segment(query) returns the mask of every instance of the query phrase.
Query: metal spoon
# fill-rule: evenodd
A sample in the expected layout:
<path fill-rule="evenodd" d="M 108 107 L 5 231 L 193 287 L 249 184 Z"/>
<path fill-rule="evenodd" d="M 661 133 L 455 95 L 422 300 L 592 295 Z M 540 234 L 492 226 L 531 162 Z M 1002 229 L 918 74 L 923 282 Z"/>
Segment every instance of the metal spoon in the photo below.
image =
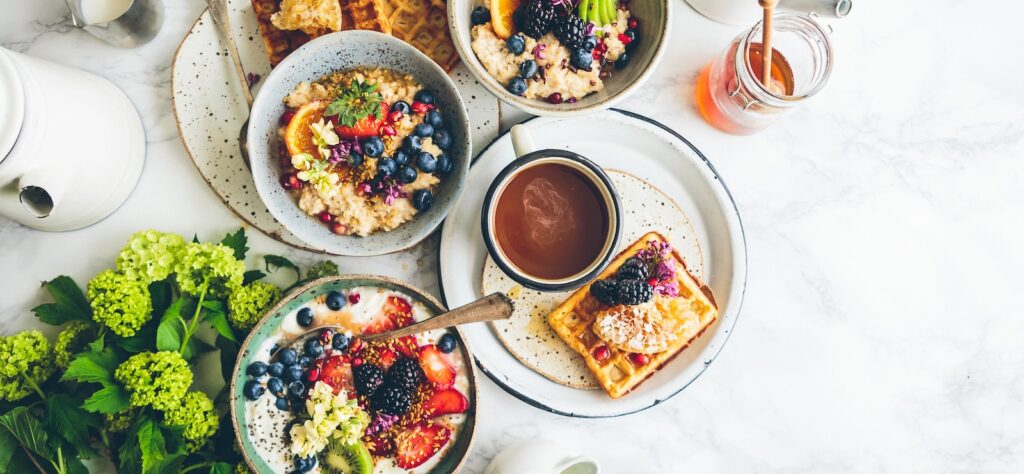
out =
<path fill-rule="evenodd" d="M 227 6 L 227 0 L 207 0 L 208 9 L 226 44 L 228 52 L 231 58 L 242 89 L 243 94 L 250 112 L 254 101 L 249 85 L 247 77 L 242 65 L 236 43 L 233 37 Z M 243 160 L 246 166 L 250 166 L 247 148 L 247 131 L 249 119 L 248 115 L 239 132 L 239 145 Z"/>

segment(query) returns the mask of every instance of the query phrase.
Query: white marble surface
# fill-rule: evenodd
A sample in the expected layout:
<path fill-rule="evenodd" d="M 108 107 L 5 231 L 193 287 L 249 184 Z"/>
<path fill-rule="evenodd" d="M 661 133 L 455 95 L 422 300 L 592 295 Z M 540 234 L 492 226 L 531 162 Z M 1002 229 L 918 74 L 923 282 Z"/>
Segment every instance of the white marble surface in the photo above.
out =
<path fill-rule="evenodd" d="M 671 47 L 651 81 L 622 107 L 659 119 L 684 134 L 709 156 L 731 187 L 745 221 L 751 270 L 744 312 L 730 343 L 705 375 L 677 397 L 647 412 L 614 420 L 575 420 L 547 414 L 517 401 L 486 380 L 483 384 L 479 435 L 466 472 L 481 472 L 492 455 L 515 438 L 548 437 L 578 445 L 605 462 L 608 472 L 1021 472 L 1024 468 L 1024 245 L 1024 88 L 1020 87 L 1024 66 L 1019 29 L 1024 7 L 1010 1 L 858 2 L 851 17 L 836 23 L 837 65 L 830 84 L 819 97 L 768 131 L 741 139 L 710 130 L 693 110 L 692 84 L 699 68 L 739 30 L 704 19 L 676 0 Z M 170 109 L 169 64 L 176 45 L 203 6 L 200 0 L 167 0 L 167 24 L 155 42 L 135 50 L 114 49 L 69 26 L 63 1 L 0 1 L 0 45 L 98 73 L 124 88 L 143 114 L 148 136 L 148 159 L 142 180 L 131 199 L 110 219 L 82 231 L 46 235 L 0 219 L 0 334 L 38 325 L 28 310 L 42 299 L 37 282 L 65 272 L 81 282 L 112 263 L 114 253 L 133 230 L 151 227 L 214 239 L 240 224 L 205 185 L 182 149 Z M 364 259 L 337 259 L 345 271 L 378 273 L 404 278 L 435 293 L 435 238 L 402 255 Z M 280 253 L 305 262 L 316 258 L 252 233 L 253 254 Z"/>

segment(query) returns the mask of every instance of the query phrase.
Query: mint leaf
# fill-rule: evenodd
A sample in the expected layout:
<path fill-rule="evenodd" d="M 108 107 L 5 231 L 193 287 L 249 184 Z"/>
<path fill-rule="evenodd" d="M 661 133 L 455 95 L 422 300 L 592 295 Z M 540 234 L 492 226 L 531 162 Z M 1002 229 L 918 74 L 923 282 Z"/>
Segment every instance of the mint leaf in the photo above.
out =
<path fill-rule="evenodd" d="M 41 286 L 46 289 L 54 299 L 54 303 L 46 303 L 33 308 L 33 311 L 42 322 L 53 325 L 60 325 L 73 320 L 91 321 L 91 307 L 81 290 L 70 277 L 62 275 L 50 281 L 43 282 Z"/>
<path fill-rule="evenodd" d="M 142 466 L 143 472 L 151 472 L 152 468 L 166 457 L 166 443 L 162 432 L 155 422 L 147 416 L 138 427 L 137 434 L 138 445 L 141 452 Z"/>
<path fill-rule="evenodd" d="M 84 401 L 82 408 L 91 412 L 109 414 L 117 413 L 125 410 L 130 407 L 130 396 L 120 385 L 116 384 L 106 385 L 100 390 L 94 393 Z"/>
<path fill-rule="evenodd" d="M 249 248 L 247 246 L 247 238 L 244 229 L 240 228 L 233 234 L 229 233 L 224 237 L 220 243 L 232 249 L 234 253 L 235 258 L 239 260 L 243 260 Z"/>
<path fill-rule="evenodd" d="M 163 351 L 177 351 L 181 346 L 182 340 L 184 336 L 184 326 L 185 322 L 181 315 L 181 309 L 184 302 L 184 297 L 179 297 L 167 307 L 162 316 L 156 331 L 156 349 Z"/>
<path fill-rule="evenodd" d="M 248 270 L 243 275 L 243 284 L 248 284 L 254 281 L 260 280 L 266 276 L 266 274 L 259 270 Z"/>
<path fill-rule="evenodd" d="M 47 435 L 40 421 L 29 413 L 29 407 L 19 405 L 0 417 L 0 428 L 5 429 L 23 447 L 47 460 L 51 460 L 51 446 Z"/>
<path fill-rule="evenodd" d="M 79 401 L 66 394 L 59 393 L 54 395 L 50 395 L 45 401 L 46 412 L 43 424 L 52 433 L 58 434 L 74 447 L 81 458 L 88 459 L 96 457 L 98 453 L 92 448 L 89 438 L 89 426 L 98 426 L 98 421 L 95 415 L 84 411 L 79 406 Z"/>
<path fill-rule="evenodd" d="M 114 372 L 118 364 L 117 356 L 112 349 L 107 349 L 101 352 L 84 352 L 73 359 L 64 373 L 61 378 L 62 381 L 72 380 L 80 382 L 84 382 L 99 383 L 105 385 L 109 385 L 114 383 Z"/>

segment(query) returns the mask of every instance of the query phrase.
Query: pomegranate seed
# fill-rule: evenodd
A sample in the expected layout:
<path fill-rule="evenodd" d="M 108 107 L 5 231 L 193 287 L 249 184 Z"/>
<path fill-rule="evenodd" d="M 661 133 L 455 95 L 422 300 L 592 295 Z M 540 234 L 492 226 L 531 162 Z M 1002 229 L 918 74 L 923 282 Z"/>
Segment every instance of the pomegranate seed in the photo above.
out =
<path fill-rule="evenodd" d="M 424 114 L 430 110 L 427 104 L 418 101 L 414 101 L 411 106 L 412 111 L 416 114 Z"/>
<path fill-rule="evenodd" d="M 553 93 L 547 97 L 547 101 L 552 104 L 558 104 L 562 102 L 562 97 L 560 93 Z"/>
<path fill-rule="evenodd" d="M 348 295 L 348 301 L 352 304 L 356 304 L 360 301 L 360 297 L 359 293 L 353 292 Z"/>
<path fill-rule="evenodd" d="M 627 24 L 628 28 L 632 29 L 636 29 L 638 26 L 638 20 L 636 17 L 632 17 L 628 19 Z"/>
<path fill-rule="evenodd" d="M 327 328 L 321 331 L 320 336 L 320 341 L 324 344 L 330 344 L 332 340 L 335 333 L 332 329 Z"/>
<path fill-rule="evenodd" d="M 353 367 L 357 367 L 361 366 L 364 362 L 362 358 L 358 357 L 352 359 L 351 364 Z"/>
<path fill-rule="evenodd" d="M 280 118 L 280 123 L 284 125 L 287 125 L 292 119 L 295 115 L 295 111 L 289 110 L 288 110 L 284 112 Z"/>
<path fill-rule="evenodd" d="M 346 364 L 350 364 L 351 360 L 351 359 L 348 355 L 345 355 L 341 356 L 341 361 Z"/>
<path fill-rule="evenodd" d="M 284 155 L 279 157 L 279 165 L 283 170 L 290 171 L 293 167 L 290 156 Z"/>
<path fill-rule="evenodd" d="M 348 229 L 345 224 L 335 222 L 331 226 L 331 231 L 336 234 L 341 235 L 346 235 Z"/>
<path fill-rule="evenodd" d="M 649 357 L 645 354 L 637 353 L 633 353 L 629 355 L 630 361 L 636 366 L 643 366 L 649 362 Z"/>
<path fill-rule="evenodd" d="M 311 382 L 318 380 L 319 380 L 320 374 L 320 369 L 318 368 L 311 368 L 307 376 L 307 380 Z"/>
<path fill-rule="evenodd" d="M 318 215 L 319 220 L 324 223 L 329 223 L 333 221 L 333 217 L 329 212 L 325 210 L 326 211 L 321 211 Z"/>
<path fill-rule="evenodd" d="M 649 278 L 647 282 L 648 284 L 649 285 L 653 287 L 657 285 L 658 281 L 658 279 L 654 277 L 650 278 Z"/>
<path fill-rule="evenodd" d="M 401 121 L 404 116 L 404 115 L 401 111 L 395 110 L 391 111 L 388 115 L 388 121 L 393 123 L 396 122 Z"/>
<path fill-rule="evenodd" d="M 610 355 L 610 352 L 607 346 L 602 345 L 595 348 L 592 353 L 593 357 L 598 361 L 603 361 L 607 360 Z"/>
<path fill-rule="evenodd" d="M 381 130 L 383 135 L 386 136 L 395 136 L 397 132 L 396 131 L 393 126 L 389 125 L 384 125 Z"/>
<path fill-rule="evenodd" d="M 630 37 L 624 34 L 618 34 L 617 37 L 623 44 L 624 45 L 628 45 L 632 40 Z"/>
<path fill-rule="evenodd" d="M 281 184 L 284 189 L 293 190 L 301 189 L 303 184 L 301 180 L 299 180 L 295 174 L 289 174 L 284 176 L 281 180 Z"/>

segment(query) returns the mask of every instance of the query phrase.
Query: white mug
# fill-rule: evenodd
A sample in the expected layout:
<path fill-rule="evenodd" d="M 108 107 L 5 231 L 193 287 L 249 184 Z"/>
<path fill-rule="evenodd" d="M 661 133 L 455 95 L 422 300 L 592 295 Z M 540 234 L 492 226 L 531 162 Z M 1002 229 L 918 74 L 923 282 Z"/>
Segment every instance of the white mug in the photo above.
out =
<path fill-rule="evenodd" d="M 495 456 L 483 474 L 600 474 L 601 470 L 598 462 L 591 457 L 584 455 L 579 455 L 569 452 L 564 446 L 548 440 L 523 440 L 508 447 Z"/>

